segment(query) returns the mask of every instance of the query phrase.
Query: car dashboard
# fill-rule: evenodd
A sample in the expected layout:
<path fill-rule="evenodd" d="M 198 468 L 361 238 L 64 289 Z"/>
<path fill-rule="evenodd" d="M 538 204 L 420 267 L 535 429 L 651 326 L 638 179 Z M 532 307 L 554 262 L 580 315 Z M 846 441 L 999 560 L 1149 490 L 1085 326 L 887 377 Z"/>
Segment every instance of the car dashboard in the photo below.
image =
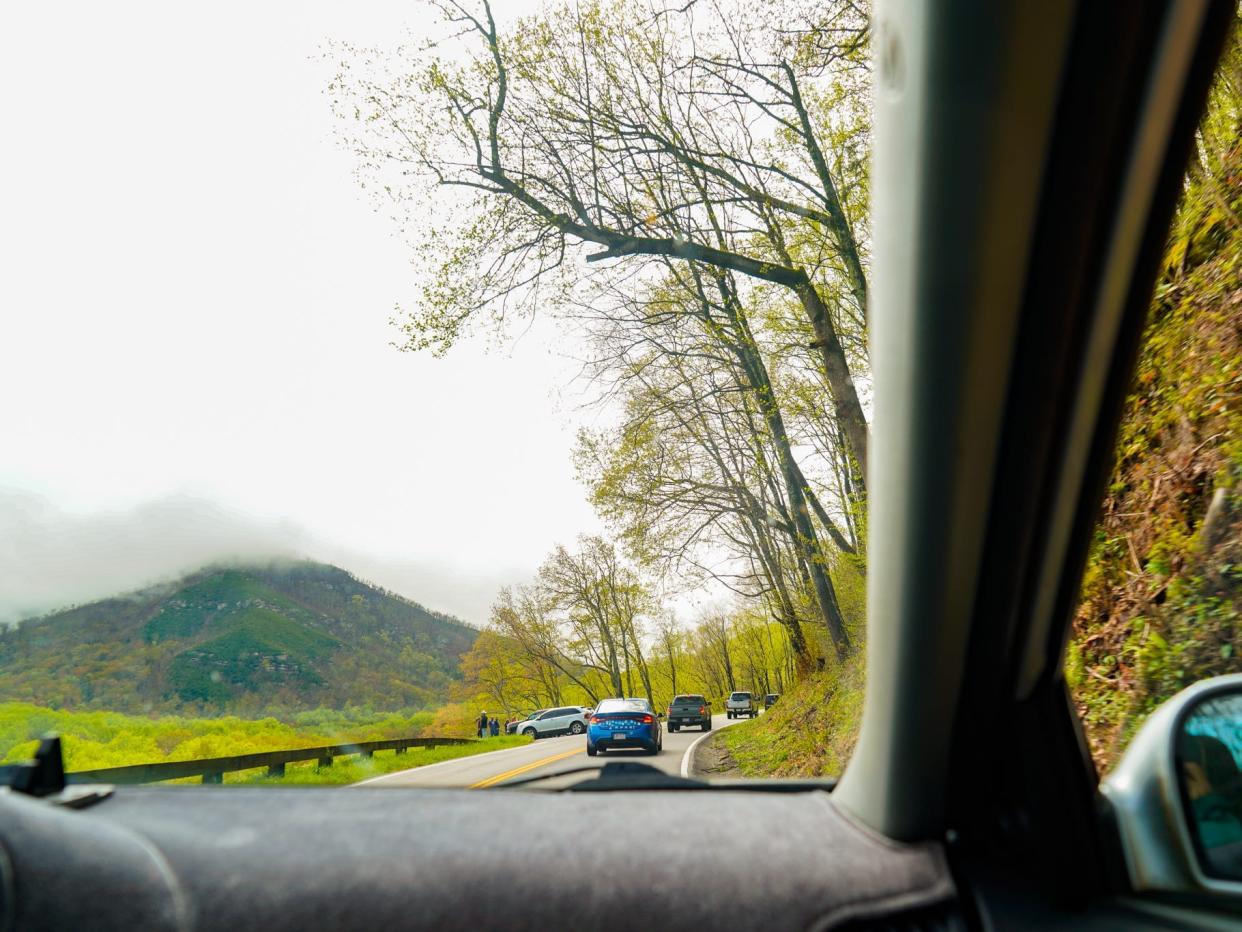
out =
<path fill-rule="evenodd" d="M 396 928 L 454 930 L 507 929 L 827 929 L 952 908 L 956 891 L 941 844 L 900 844 L 876 834 L 843 812 L 823 790 L 762 794 L 737 790 L 638 790 L 604 793 L 525 792 L 515 805 L 516 790 L 122 787 L 87 808 L 74 809 L 4 790 L 0 796 L 0 928 L 198 930 Z"/>

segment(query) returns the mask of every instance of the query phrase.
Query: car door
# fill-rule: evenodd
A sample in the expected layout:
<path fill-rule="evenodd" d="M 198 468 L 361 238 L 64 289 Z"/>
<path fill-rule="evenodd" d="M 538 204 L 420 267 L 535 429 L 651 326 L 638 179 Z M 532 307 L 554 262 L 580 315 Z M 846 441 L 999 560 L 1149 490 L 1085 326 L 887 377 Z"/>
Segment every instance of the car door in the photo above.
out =
<path fill-rule="evenodd" d="M 550 735 L 554 726 L 553 721 L 560 710 L 552 709 L 541 714 L 534 722 L 534 726 L 537 732 L 541 736 L 545 736 Z"/>
<path fill-rule="evenodd" d="M 547 712 L 540 722 L 540 730 L 542 734 L 554 735 L 568 729 L 570 717 L 578 710 L 571 708 L 558 708 Z"/>
<path fill-rule="evenodd" d="M 897 840 L 946 837 L 977 917 L 1000 927 L 1031 921 L 1146 928 L 1153 916 L 1117 920 L 1107 899 L 1130 889 L 1115 833 L 1101 817 L 1096 777 L 1064 682 L 1062 654 L 1164 238 L 1205 92 L 1234 4 L 1165 2 L 1117 8 L 1091 3 L 903 3 L 881 2 L 874 16 L 877 52 L 871 336 L 876 395 L 868 464 L 869 532 L 867 697 L 859 742 L 834 799 L 871 827 Z M 1173 925 L 1212 922 L 1211 908 L 1198 903 Z"/>

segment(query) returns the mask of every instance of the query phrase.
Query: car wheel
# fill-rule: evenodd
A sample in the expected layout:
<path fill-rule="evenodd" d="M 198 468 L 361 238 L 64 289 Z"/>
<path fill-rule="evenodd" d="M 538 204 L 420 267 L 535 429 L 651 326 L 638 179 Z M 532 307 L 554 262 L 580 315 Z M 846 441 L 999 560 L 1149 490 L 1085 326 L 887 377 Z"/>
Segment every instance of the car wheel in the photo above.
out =
<path fill-rule="evenodd" d="M 582 734 L 585 729 L 582 723 L 576 721 L 571 724 L 569 730 L 570 734 L 577 735 Z"/>
<path fill-rule="evenodd" d="M 537 739 L 538 735 L 537 731 L 532 727 L 530 727 L 523 730 L 522 734 L 533 739 Z"/>
<path fill-rule="evenodd" d="M 678 726 L 674 726 L 670 725 L 669 727 L 669 731 L 675 734 L 678 730 Z"/>
<path fill-rule="evenodd" d="M 586 752 L 589 757 L 593 757 L 597 755 L 597 751 L 596 747 L 588 743 L 586 750 Z"/>

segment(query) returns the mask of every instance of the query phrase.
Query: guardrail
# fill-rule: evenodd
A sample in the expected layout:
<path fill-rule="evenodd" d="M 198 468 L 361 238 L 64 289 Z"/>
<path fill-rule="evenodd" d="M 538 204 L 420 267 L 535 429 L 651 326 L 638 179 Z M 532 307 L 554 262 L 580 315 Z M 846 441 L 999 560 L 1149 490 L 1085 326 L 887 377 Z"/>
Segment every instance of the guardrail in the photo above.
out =
<path fill-rule="evenodd" d="M 472 744 L 477 739 L 442 737 L 425 737 L 382 740 L 308 748 L 262 752 L 225 757 L 180 761 L 172 761 L 70 772 L 64 775 L 68 783 L 88 783 L 130 784 L 155 782 L 201 776 L 203 784 L 222 784 L 224 773 L 267 767 L 270 776 L 282 776 L 288 763 L 316 760 L 318 768 L 331 766 L 334 758 L 359 754 L 366 758 L 381 750 L 395 750 L 399 755 L 412 747 L 434 748 L 438 746 Z"/>

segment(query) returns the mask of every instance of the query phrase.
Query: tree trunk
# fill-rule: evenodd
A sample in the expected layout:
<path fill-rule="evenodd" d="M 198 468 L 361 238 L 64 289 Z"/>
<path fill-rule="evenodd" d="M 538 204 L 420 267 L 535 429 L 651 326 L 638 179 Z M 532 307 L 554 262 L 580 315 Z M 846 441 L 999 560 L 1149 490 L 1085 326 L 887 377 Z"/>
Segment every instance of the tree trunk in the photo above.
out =
<path fill-rule="evenodd" d="M 723 279 L 718 279 L 725 307 L 742 337 L 735 344 L 735 352 L 757 397 L 775 447 L 796 532 L 795 541 L 806 561 L 823 618 L 832 638 L 837 655 L 842 659 L 850 652 L 851 644 L 811 519 L 802 483 L 804 478 L 793 457 L 792 449 L 765 364 L 756 349 L 748 323 L 733 291 Z"/>
<path fill-rule="evenodd" d="M 805 273 L 801 273 L 802 281 L 794 288 L 815 333 L 815 347 L 819 350 L 825 373 L 835 404 L 836 412 L 852 454 L 860 466 L 860 481 L 865 492 L 869 441 L 868 427 L 844 351 L 825 305 L 817 290 Z"/>

